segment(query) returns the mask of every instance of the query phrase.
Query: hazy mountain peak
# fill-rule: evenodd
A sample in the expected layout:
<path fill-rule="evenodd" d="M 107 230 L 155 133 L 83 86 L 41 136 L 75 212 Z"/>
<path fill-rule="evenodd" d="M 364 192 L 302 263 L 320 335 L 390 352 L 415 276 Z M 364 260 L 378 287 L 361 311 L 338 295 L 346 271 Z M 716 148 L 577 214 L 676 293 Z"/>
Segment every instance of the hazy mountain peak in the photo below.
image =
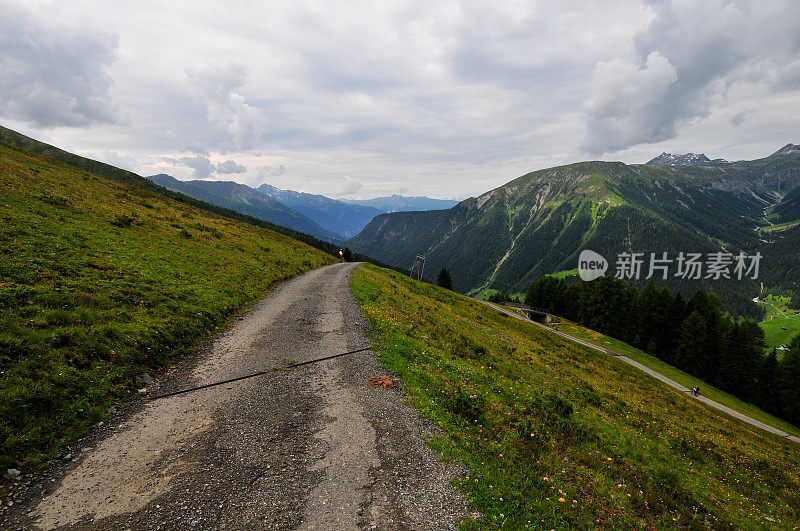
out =
<path fill-rule="evenodd" d="M 665 152 L 647 162 L 647 164 L 659 164 L 672 166 L 685 165 L 709 165 L 713 162 L 704 154 L 687 153 L 685 154 L 671 154 Z"/>
<path fill-rule="evenodd" d="M 384 212 L 418 211 L 437 210 L 444 210 L 456 205 L 459 201 L 451 200 L 435 199 L 422 196 L 404 196 L 396 194 L 390 196 L 386 196 L 363 200 L 347 199 L 343 201 L 348 203 L 369 206 L 376 208 Z"/>
<path fill-rule="evenodd" d="M 774 155 L 785 154 L 789 154 L 800 153 L 800 145 L 790 143 L 785 146 L 772 154 Z"/>

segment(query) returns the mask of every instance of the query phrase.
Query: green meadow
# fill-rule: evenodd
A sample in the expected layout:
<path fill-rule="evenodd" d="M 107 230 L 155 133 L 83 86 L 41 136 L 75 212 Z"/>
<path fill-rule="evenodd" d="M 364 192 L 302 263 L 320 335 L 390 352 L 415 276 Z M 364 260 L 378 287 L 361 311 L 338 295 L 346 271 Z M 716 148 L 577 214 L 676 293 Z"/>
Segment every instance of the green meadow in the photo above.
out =
<path fill-rule="evenodd" d="M 156 374 L 188 353 L 236 312 L 261 298 L 276 283 L 334 261 L 332 257 L 289 238 L 255 226 L 226 218 L 170 199 L 0 144 L 0 467 L 32 467 L 48 459 L 58 449 L 80 437 L 101 418 L 109 405 L 137 394 L 133 376 L 144 371 Z"/>
<path fill-rule="evenodd" d="M 566 340 L 462 296 L 431 285 L 416 282 L 400 274 L 367 265 L 357 269 L 352 287 L 374 332 L 375 349 L 386 367 L 398 374 L 409 401 L 442 429 L 429 443 L 446 458 L 460 462 L 469 470 L 456 485 L 466 495 L 470 508 L 482 516 L 463 522 L 466 529 L 661 528 L 795 527 L 800 524 L 800 446 L 715 411 L 610 356 Z"/>
<path fill-rule="evenodd" d="M 694 376 L 678 369 L 662 360 L 630 345 L 621 341 L 580 326 L 569 321 L 559 319 L 553 326 L 557 326 L 559 330 L 602 347 L 611 349 L 657 372 L 690 389 L 696 386 L 700 387 L 702 395 L 759 421 L 777 428 L 796 436 L 800 437 L 800 428 L 786 421 L 768 413 L 755 406 L 713 386 Z"/>
<path fill-rule="evenodd" d="M 765 308 L 766 314 L 764 321 L 759 324 L 765 333 L 765 343 L 768 348 L 776 348 L 782 345 L 788 345 L 791 340 L 795 335 L 800 334 L 800 310 L 789 308 L 790 299 L 782 296 L 767 295 L 767 296 L 759 300 L 759 304 Z M 782 357 L 783 352 L 779 351 L 777 356 Z"/>

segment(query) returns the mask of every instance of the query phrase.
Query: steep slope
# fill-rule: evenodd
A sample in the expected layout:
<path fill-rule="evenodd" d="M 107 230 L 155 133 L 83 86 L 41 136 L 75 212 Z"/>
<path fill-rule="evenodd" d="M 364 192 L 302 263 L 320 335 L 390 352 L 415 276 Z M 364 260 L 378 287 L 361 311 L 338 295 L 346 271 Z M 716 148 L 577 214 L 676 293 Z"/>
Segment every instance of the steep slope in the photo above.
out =
<path fill-rule="evenodd" d="M 769 220 L 775 223 L 786 223 L 800 220 L 800 185 L 787 193 L 778 203 L 767 209 L 766 215 Z"/>
<path fill-rule="evenodd" d="M 49 159 L 129 185 L 158 194 L 207 211 L 222 216 L 272 230 L 308 244 L 331 254 L 338 252 L 338 246 L 303 232 L 299 231 L 207 202 L 173 190 L 169 190 L 137 174 L 97 161 L 76 155 L 4 127 L 0 126 L 0 143 L 31 153 L 42 155 Z"/>
<path fill-rule="evenodd" d="M 770 241 L 763 243 L 760 249 L 761 253 L 770 258 L 769 267 L 765 268 L 762 282 L 767 289 L 764 291 L 788 295 L 792 298 L 791 306 L 800 309 L 800 225 L 794 225 L 784 230 L 769 233 Z"/>
<path fill-rule="evenodd" d="M 376 332 L 376 350 L 389 368 L 400 375 L 411 403 L 444 432 L 431 441 L 435 448 L 464 464 L 469 471 L 457 484 L 481 519 L 474 527 L 494 529 L 631 529 L 795 527 L 800 521 L 800 450 L 796 444 L 711 409 L 609 355 L 569 341 L 446 290 L 413 281 L 405 276 L 368 266 L 359 269 L 353 283 L 354 292 L 362 301 L 362 310 Z"/>
<path fill-rule="evenodd" d="M 502 290 L 524 291 L 531 280 L 543 274 L 575 269 L 579 250 L 592 249 L 604 255 L 612 262 L 619 252 L 701 252 L 753 250 L 762 243 L 755 229 L 764 224 L 764 209 L 774 202 L 791 183 L 800 183 L 800 154 L 776 154 L 758 161 L 711 166 L 628 165 L 610 162 L 584 162 L 530 173 L 476 198 L 465 200 L 452 209 L 437 212 L 387 214 L 376 217 L 351 243 L 352 247 L 396 265 L 410 265 L 417 254 L 426 255 L 428 272 L 445 266 L 451 271 L 456 289 L 464 292 L 490 287 Z M 729 296 L 743 302 L 753 288 L 717 283 L 714 291 L 736 290 Z"/>
<path fill-rule="evenodd" d="M 261 298 L 277 282 L 333 261 L 332 257 L 290 238 L 253 225 L 231 219 L 37 155 L 0 145 L 0 338 L 0 468 L 34 465 L 47 460 L 54 450 L 74 440 L 102 418 L 107 405 L 136 393 L 135 374 L 163 369 L 223 323 L 233 312 Z"/>
<path fill-rule="evenodd" d="M 369 206 L 379 209 L 382 212 L 394 212 L 417 211 L 440 210 L 447 209 L 455 206 L 458 202 L 453 200 L 435 199 L 422 196 L 414 196 L 410 197 L 393 194 L 394 195 L 364 200 L 346 200 L 347 203 Z"/>
<path fill-rule="evenodd" d="M 345 239 L 351 238 L 360 232 L 367 223 L 384 211 L 376 208 L 334 200 L 321 195 L 279 189 L 266 183 L 260 186 L 257 190 L 263 194 L 274 199 L 306 216 L 327 230 Z"/>
<path fill-rule="evenodd" d="M 165 174 L 160 174 L 147 177 L 153 182 L 170 190 L 176 191 L 212 204 L 226 208 L 280 225 L 324 239 L 330 240 L 336 237 L 333 233 L 325 229 L 308 217 L 273 198 L 263 194 L 245 185 L 229 181 L 213 181 L 199 180 L 181 181 Z"/>
<path fill-rule="evenodd" d="M 34 153 L 94 174 L 104 176 L 125 184 L 157 192 L 158 187 L 146 179 L 132 172 L 125 170 L 97 161 L 73 154 L 56 147 L 39 141 L 7 128 L 0 126 L 0 143 L 17 148 L 30 153 Z"/>

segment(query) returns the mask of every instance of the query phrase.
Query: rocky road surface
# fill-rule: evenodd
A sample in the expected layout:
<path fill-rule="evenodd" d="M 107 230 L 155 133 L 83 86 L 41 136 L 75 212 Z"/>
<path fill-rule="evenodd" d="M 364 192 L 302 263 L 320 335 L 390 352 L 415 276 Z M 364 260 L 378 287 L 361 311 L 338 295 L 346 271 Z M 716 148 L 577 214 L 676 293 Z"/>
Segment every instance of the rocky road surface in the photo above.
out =
<path fill-rule="evenodd" d="M 367 379 L 387 372 L 375 366 L 374 355 L 369 351 L 215 387 L 133 405 L 85 439 L 83 448 L 75 449 L 72 457 L 28 482 L 14 505 L 0 516 L 0 528 L 47 529 L 451 529 L 467 514 L 463 499 L 448 484 L 463 472 L 441 462 L 423 442 L 436 431 L 405 403 L 399 391 L 368 388 Z M 152 395 L 204 384 L 352 350 L 369 345 L 366 325 L 348 286 L 355 263 L 324 267 L 282 284 L 207 344 L 201 353 L 164 377 L 151 391 Z"/>

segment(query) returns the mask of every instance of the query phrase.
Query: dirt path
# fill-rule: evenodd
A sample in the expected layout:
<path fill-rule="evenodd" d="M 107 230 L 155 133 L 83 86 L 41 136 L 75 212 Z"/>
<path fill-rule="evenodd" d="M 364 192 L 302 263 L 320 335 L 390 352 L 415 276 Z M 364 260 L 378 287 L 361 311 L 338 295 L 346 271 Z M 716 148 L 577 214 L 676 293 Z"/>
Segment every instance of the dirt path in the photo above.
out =
<path fill-rule="evenodd" d="M 572 341 L 613 356 L 626 363 L 680 391 L 692 396 L 689 389 L 644 365 L 614 351 L 594 344 L 590 342 L 553 329 L 542 324 L 535 322 L 495 304 L 475 299 L 477 301 L 485 304 L 505 313 L 510 316 L 535 325 L 543 329 Z M 745 415 L 726 406 L 701 395 L 694 398 L 708 405 L 742 421 L 800 444 L 800 438 L 790 434 Z"/>
<path fill-rule="evenodd" d="M 144 403 L 94 437 L 70 464 L 47 472 L 27 488 L 27 501 L 16 504 L 2 527 L 100 529 L 180 529 L 193 528 L 262 529 L 454 528 L 466 512 L 464 501 L 448 484 L 462 472 L 441 463 L 423 441 L 433 431 L 403 400 L 400 392 L 367 388 L 367 378 L 386 372 L 375 367 L 373 354 L 368 351 L 286 371 Z M 203 353 L 159 382 L 157 394 L 286 365 L 287 359 L 301 362 L 368 346 L 365 323 L 350 292 L 349 282 L 355 263 L 324 267 L 282 284 L 208 344 Z"/>

